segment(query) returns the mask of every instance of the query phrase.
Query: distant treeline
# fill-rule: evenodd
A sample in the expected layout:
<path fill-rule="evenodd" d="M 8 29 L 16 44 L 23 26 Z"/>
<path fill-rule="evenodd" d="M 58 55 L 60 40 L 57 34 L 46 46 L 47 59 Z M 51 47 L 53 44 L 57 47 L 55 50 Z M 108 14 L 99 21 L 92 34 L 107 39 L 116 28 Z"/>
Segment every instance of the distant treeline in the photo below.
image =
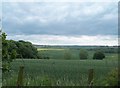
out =
<path fill-rule="evenodd" d="M 90 45 L 85 46 L 79 45 L 33 45 L 39 48 L 54 48 L 52 47 L 59 48 L 106 48 L 104 47 L 111 48 L 115 48 L 120 47 L 120 46 L 104 46 L 94 45 L 90 46 Z"/>
<path fill-rule="evenodd" d="M 77 45 L 79 46 L 75 45 L 69 46 L 65 46 L 64 45 L 62 46 L 63 45 L 59 46 L 55 45 L 57 46 L 45 45 L 34 45 L 35 47 L 40 48 L 63 48 L 76 49 L 78 50 L 85 49 L 89 51 L 101 51 L 105 53 L 120 53 L 120 46 L 81 46 Z"/>
<path fill-rule="evenodd" d="M 98 50 L 103 52 L 104 53 L 120 53 L 119 48 L 117 47 L 99 47 L 97 48 L 89 49 L 87 50 L 94 51 L 98 51 Z"/>

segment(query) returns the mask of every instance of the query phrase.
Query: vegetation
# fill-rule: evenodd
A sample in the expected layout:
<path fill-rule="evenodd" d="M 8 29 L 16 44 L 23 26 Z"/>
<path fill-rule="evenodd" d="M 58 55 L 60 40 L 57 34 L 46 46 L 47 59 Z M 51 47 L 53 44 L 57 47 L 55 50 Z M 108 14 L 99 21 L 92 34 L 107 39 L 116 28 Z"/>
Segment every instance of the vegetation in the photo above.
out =
<path fill-rule="evenodd" d="M 39 58 L 38 52 L 36 47 L 35 49 L 35 47 L 31 44 L 33 43 L 22 41 L 23 40 L 18 41 L 10 40 L 6 40 L 7 35 L 4 33 L 2 33 L 2 57 L 3 65 L 2 63 L 3 67 L 2 65 L 3 69 L 3 72 L 7 70 L 9 70 L 10 66 L 10 61 L 11 63 L 14 59 L 19 58 Z"/>
<path fill-rule="evenodd" d="M 94 54 L 93 59 L 102 60 L 104 57 L 105 59 L 105 54 L 100 51 L 96 51 Z"/>
<path fill-rule="evenodd" d="M 38 46 L 32 45 L 32 43 L 21 40 L 19 41 L 10 40 L 6 40 L 6 36 L 8 36 L 4 33 L 2 33 L 2 44 L 3 44 L 2 48 L 3 72 L 3 86 L 15 86 L 18 74 L 19 66 L 23 65 L 25 66 L 24 73 L 24 86 L 84 86 L 88 85 L 88 70 L 92 68 L 95 72 L 94 79 L 94 83 L 92 83 L 96 86 L 116 86 L 119 81 L 120 83 L 120 80 L 118 80 L 118 70 L 112 70 L 118 67 L 118 55 L 116 52 L 118 49 L 116 47 L 112 47 L 104 46 L 106 47 L 94 46 L 90 47 L 86 46 L 87 47 L 79 46 Z M 50 59 L 48 60 L 45 59 Z"/>
<path fill-rule="evenodd" d="M 3 44 L 2 48 L 3 52 L 2 50 L 2 55 L 3 61 L 6 60 L 8 61 L 8 58 L 10 62 L 12 60 L 10 59 L 21 58 L 39 58 L 38 55 L 37 47 L 36 49 L 32 44 L 32 43 L 21 40 L 19 41 L 10 40 L 6 40 L 6 36 L 8 36 L 4 33 L 2 33 L 2 46 Z"/>
<path fill-rule="evenodd" d="M 118 46 L 99 46 L 95 48 L 88 48 L 88 50 L 93 51 L 100 51 L 104 53 L 110 53 L 108 54 L 112 53 L 110 54 L 116 53 L 120 53 L 119 49 L 118 51 Z"/>
<path fill-rule="evenodd" d="M 2 33 L 2 62 L 3 60 L 2 65 L 2 72 L 9 71 L 10 67 L 10 62 L 13 60 L 9 58 L 10 54 L 9 56 L 8 49 L 8 43 L 6 39 L 6 36 L 8 36 L 4 33 Z"/>
<path fill-rule="evenodd" d="M 87 59 L 88 59 L 88 52 L 85 50 L 80 50 L 80 54 L 79 55 L 81 60 L 84 59 L 82 60 Z"/>
<path fill-rule="evenodd" d="M 17 54 L 17 58 L 38 58 L 38 55 L 37 48 L 36 48 L 31 44 L 33 43 L 22 41 L 23 40 L 17 41 L 10 40 L 9 43 L 10 47 L 9 48 L 10 52 L 13 48 L 13 50 L 16 50 Z"/>
<path fill-rule="evenodd" d="M 8 43 L 6 39 L 6 36 L 8 36 L 4 33 L 2 33 L 2 60 L 5 61 L 10 61 L 8 57 Z"/>
<path fill-rule="evenodd" d="M 68 51 L 67 50 L 64 54 L 64 58 L 67 60 L 70 60 L 72 56 L 70 52 Z"/>
<path fill-rule="evenodd" d="M 103 85 L 108 86 L 119 86 L 120 82 L 120 78 L 119 80 L 120 74 L 120 70 L 118 68 L 114 68 L 116 69 L 112 69 L 109 73 L 108 71 L 107 77 L 106 75 L 104 82 L 103 80 Z"/>
<path fill-rule="evenodd" d="M 99 86 L 103 86 L 102 80 L 103 82 L 107 76 L 107 73 L 118 66 L 118 64 L 117 60 L 102 60 L 98 61 L 94 60 L 47 60 L 41 59 L 43 60 L 35 59 L 24 59 L 25 64 L 24 75 L 24 85 L 31 86 L 38 86 L 42 85 L 47 86 L 53 85 L 51 86 L 84 86 L 88 85 L 88 80 L 87 82 L 88 76 L 88 69 L 93 68 L 95 72 L 94 79 L 94 85 Z M 3 74 L 3 85 L 9 85 L 13 86 L 17 84 L 16 83 L 19 67 L 22 63 L 23 65 L 23 61 L 19 59 L 15 60 L 17 61 L 12 62 L 12 70 L 8 73 Z M 106 85 L 105 83 L 104 85 Z"/>

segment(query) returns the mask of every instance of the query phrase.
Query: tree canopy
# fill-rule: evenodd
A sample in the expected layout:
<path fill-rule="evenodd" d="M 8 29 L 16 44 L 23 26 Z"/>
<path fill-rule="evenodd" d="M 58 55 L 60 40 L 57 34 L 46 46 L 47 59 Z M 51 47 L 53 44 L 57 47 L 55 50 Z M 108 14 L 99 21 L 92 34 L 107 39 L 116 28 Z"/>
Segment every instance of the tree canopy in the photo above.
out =
<path fill-rule="evenodd" d="M 8 36 L 4 33 L 2 33 L 2 55 L 3 61 L 6 60 L 7 61 L 11 61 L 12 59 L 19 58 L 39 58 L 38 52 L 36 47 L 33 46 L 31 42 L 29 42 L 21 40 L 17 41 L 11 40 L 6 40 L 6 36 Z"/>
<path fill-rule="evenodd" d="M 104 53 L 100 51 L 96 51 L 93 56 L 93 59 L 103 60 L 101 59 L 105 58 L 105 54 Z"/>
<path fill-rule="evenodd" d="M 81 49 L 79 55 L 79 56 L 81 60 L 88 59 L 88 52 L 85 50 Z"/>
<path fill-rule="evenodd" d="M 2 64 L 2 68 L 3 66 L 2 71 L 5 72 L 10 70 L 10 61 L 11 63 L 14 59 L 19 58 L 25 58 L 30 59 L 35 58 L 33 59 L 38 58 L 41 56 L 39 55 L 38 54 L 37 48 L 33 46 L 31 42 L 29 42 L 21 40 L 20 41 L 8 40 L 5 38 L 7 37 L 6 33 L 2 33 L 1 38 L 2 36 L 2 62 L 3 60 Z"/>

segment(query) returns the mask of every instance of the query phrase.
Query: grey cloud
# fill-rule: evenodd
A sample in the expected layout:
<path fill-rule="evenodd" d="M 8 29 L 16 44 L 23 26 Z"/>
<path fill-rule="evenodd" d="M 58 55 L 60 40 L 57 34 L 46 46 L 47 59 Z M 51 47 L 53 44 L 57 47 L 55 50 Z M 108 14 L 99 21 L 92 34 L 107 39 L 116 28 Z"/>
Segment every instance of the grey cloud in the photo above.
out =
<path fill-rule="evenodd" d="M 8 3 L 4 3 L 3 14 L 4 14 L 3 21 L 3 29 L 9 34 L 29 34 L 27 35 L 34 34 L 41 34 L 66 35 L 112 35 L 117 34 L 117 18 L 115 19 L 113 18 L 109 20 L 102 19 L 103 16 L 107 14 L 112 14 L 117 16 L 117 8 L 116 4 L 111 5 L 111 4 L 106 5 L 106 4 L 101 7 L 102 4 L 101 3 L 99 8 L 98 6 L 98 9 L 96 9 L 99 4 L 95 4 L 95 7 L 93 3 L 82 4 L 78 4 L 78 6 L 72 5 L 72 3 L 63 5 L 67 7 L 61 8 L 62 5 L 61 4 L 55 4 L 55 2 L 53 6 L 50 6 L 50 3 L 33 3 L 35 4 L 29 3 L 22 3 L 16 4 L 12 3 L 9 7 Z M 27 21 L 27 17 L 31 17 L 31 19 Z M 83 12 L 87 10 L 90 10 L 86 13 L 87 12 Z M 90 7 L 92 9 L 89 9 L 89 5 Z M 39 21 L 43 19 L 43 23 L 42 21 Z M 96 12 L 99 11 L 100 9 L 100 12 Z M 66 14 L 66 15 L 63 14 L 67 13 Z M 59 18 L 60 20 L 57 19 Z M 45 24 L 44 22 L 45 20 Z"/>

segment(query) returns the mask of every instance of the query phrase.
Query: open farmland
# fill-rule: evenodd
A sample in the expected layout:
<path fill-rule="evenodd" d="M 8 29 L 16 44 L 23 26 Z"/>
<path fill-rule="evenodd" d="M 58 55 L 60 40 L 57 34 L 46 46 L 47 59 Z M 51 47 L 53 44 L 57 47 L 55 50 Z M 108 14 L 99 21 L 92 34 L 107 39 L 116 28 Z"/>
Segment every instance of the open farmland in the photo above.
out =
<path fill-rule="evenodd" d="M 43 49 L 38 49 L 40 54 L 42 55 L 46 55 L 50 57 L 50 59 L 29 59 L 20 60 L 22 59 L 17 59 L 11 63 L 11 70 L 10 72 L 6 72 L 3 76 L 3 85 L 14 86 L 16 85 L 16 83 L 18 72 L 19 66 L 23 65 L 25 67 L 24 72 L 24 85 L 27 86 L 50 86 L 48 85 L 55 86 L 84 86 L 88 85 L 88 70 L 92 68 L 93 68 L 95 73 L 94 76 L 94 85 L 100 86 L 105 85 L 104 82 L 109 72 L 113 69 L 114 69 L 118 67 L 118 59 L 117 54 L 113 53 L 112 54 L 106 53 L 106 58 L 105 58 L 102 60 L 93 60 L 92 57 L 94 52 L 92 51 L 88 51 L 89 55 L 89 58 L 86 60 L 80 60 L 79 57 L 79 49 L 71 49 L 67 48 L 61 49 L 50 49 L 45 49 L 41 48 Z M 72 54 L 70 60 L 66 60 L 64 57 L 64 53 L 69 51 L 70 54 Z"/>
<path fill-rule="evenodd" d="M 66 59 L 65 57 L 66 51 L 70 56 L 69 60 L 80 60 L 79 54 L 81 49 L 85 49 L 83 48 L 88 49 L 92 47 L 88 47 L 76 48 L 72 47 L 74 48 L 38 48 L 38 51 L 41 56 L 47 56 L 50 58 L 48 59 L 53 59 L 58 60 L 56 59 L 61 60 L 65 60 Z M 113 59 L 111 60 L 117 59 L 118 61 L 118 54 L 116 53 L 105 53 L 106 59 Z M 93 56 L 95 52 L 95 50 L 90 51 L 92 50 L 87 50 L 88 54 L 88 59 L 93 59 Z"/>
<path fill-rule="evenodd" d="M 76 86 L 80 88 L 92 88 L 100 86 L 100 88 L 104 88 L 104 86 L 109 88 L 114 87 L 112 88 L 117 88 L 117 86 L 120 86 L 120 71 L 118 61 L 119 63 L 120 47 L 120 35 L 118 30 L 120 29 L 120 24 L 119 20 L 120 16 L 120 3 L 118 3 L 118 0 L 94 0 L 90 1 L 86 0 L 5 0 L 1 1 L 1 17 L 0 21 L 1 25 L 0 30 L 0 87 L 5 88 L 27 88 L 36 87 L 40 88 L 45 86 L 49 88 L 54 86 L 55 87 L 65 87 L 70 86 L 72 88 Z"/>
<path fill-rule="evenodd" d="M 66 49 L 62 49 L 52 48 L 39 48 L 36 50 L 41 51 L 48 51 L 46 50 L 51 51 L 51 50 L 54 51 L 59 51 L 64 50 Z"/>

